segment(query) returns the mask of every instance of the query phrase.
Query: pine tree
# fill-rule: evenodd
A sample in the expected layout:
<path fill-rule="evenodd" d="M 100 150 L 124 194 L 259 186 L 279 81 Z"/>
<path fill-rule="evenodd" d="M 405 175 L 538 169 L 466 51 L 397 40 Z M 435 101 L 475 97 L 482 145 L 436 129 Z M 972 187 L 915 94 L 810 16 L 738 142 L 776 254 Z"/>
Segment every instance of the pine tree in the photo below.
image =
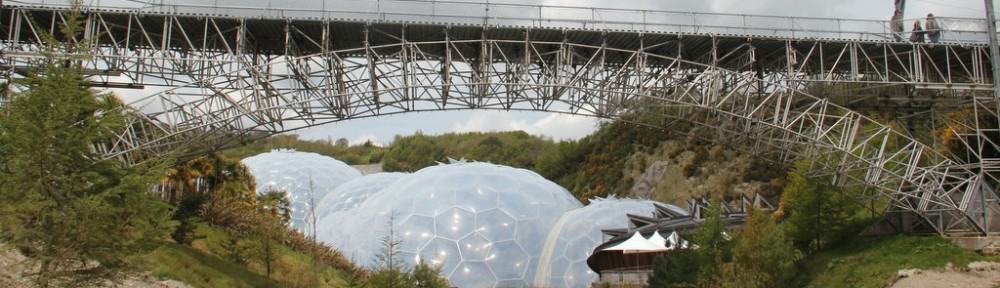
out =
<path fill-rule="evenodd" d="M 715 287 L 719 285 L 718 276 L 724 265 L 732 260 L 732 241 L 726 233 L 726 224 L 722 217 L 722 210 L 719 203 L 712 203 L 705 212 L 705 218 L 692 239 L 694 245 L 691 250 L 686 249 L 673 251 L 655 260 L 653 273 L 648 280 L 649 287 Z"/>
<path fill-rule="evenodd" d="M 286 231 L 290 215 L 290 203 L 287 198 L 285 192 L 277 191 L 269 191 L 259 196 L 257 211 L 254 216 L 256 217 L 252 231 L 252 235 L 256 243 L 256 254 L 265 267 L 265 272 L 268 277 L 272 276 L 274 259 L 277 253 L 278 244 L 286 239 Z"/>
<path fill-rule="evenodd" d="M 794 263 L 799 259 L 799 255 L 781 227 L 777 226 L 770 214 L 763 211 L 756 210 L 751 212 L 750 216 L 735 242 L 733 250 L 733 261 L 727 264 L 727 271 L 721 273 L 721 282 L 730 287 L 785 287 L 787 282 L 794 274 L 795 268 Z"/>
<path fill-rule="evenodd" d="M 732 243 L 726 233 L 726 225 L 722 217 L 721 203 L 712 203 L 707 210 L 704 222 L 700 226 L 692 241 L 699 247 L 695 250 L 698 261 L 698 285 L 704 287 L 710 287 L 714 286 L 714 280 L 722 264 L 731 260 L 731 249 Z"/>
<path fill-rule="evenodd" d="M 788 231 L 788 235 L 798 247 L 808 251 L 817 251 L 828 247 L 833 243 L 858 231 L 850 218 L 863 209 L 861 203 L 849 193 L 833 185 L 833 179 L 829 177 L 821 177 L 811 178 L 804 176 L 809 163 L 797 163 L 796 170 L 788 174 L 789 182 L 782 195 L 781 205 Z"/>
<path fill-rule="evenodd" d="M 381 239 L 382 246 L 380 251 L 375 257 L 375 261 L 376 267 L 368 281 L 369 286 L 376 288 L 407 288 L 415 286 L 413 278 L 404 267 L 400 254 L 401 241 L 395 238 L 394 230 L 395 215 L 391 213 L 388 223 L 390 232 Z"/>
<path fill-rule="evenodd" d="M 154 246 L 150 240 L 164 237 L 170 232 L 169 207 L 153 198 L 148 192 L 162 167 L 125 167 L 120 161 L 103 159 L 94 146 L 112 140 L 114 131 L 122 131 L 129 115 L 122 111 L 120 102 L 111 95 L 99 95 L 88 89 L 75 60 L 50 56 L 41 65 L 37 75 L 30 75 L 18 83 L 21 88 L 0 109 L 0 201 L 0 224 L 5 232 L 0 236 L 40 263 L 36 275 L 37 284 L 42 287 L 84 285 L 119 277 L 126 269 L 125 257 Z M 71 15 L 63 32 L 67 35 L 76 35 L 77 17 Z M 85 47 L 49 47 L 54 51 L 84 52 Z"/>
<path fill-rule="evenodd" d="M 415 267 L 412 273 L 412 275 L 416 288 L 446 288 L 450 287 L 449 282 L 445 278 L 441 276 L 441 268 L 429 265 L 423 262 L 419 262 Z"/>
<path fill-rule="evenodd" d="M 699 267 L 698 256 L 694 250 L 688 249 L 680 249 L 670 252 L 665 255 L 657 257 L 654 263 L 654 271 L 648 281 L 649 287 L 694 287 L 697 282 L 698 271 Z"/>

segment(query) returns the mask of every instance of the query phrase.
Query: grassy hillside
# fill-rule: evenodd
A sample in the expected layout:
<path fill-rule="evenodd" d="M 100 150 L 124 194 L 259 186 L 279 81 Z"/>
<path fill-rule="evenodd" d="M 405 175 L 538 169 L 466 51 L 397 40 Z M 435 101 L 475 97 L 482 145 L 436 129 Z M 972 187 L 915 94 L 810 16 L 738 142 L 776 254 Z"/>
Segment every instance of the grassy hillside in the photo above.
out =
<path fill-rule="evenodd" d="M 219 257 L 188 246 L 176 244 L 171 242 L 163 245 L 151 253 L 137 257 L 133 262 L 140 268 L 152 272 L 154 276 L 181 281 L 195 287 L 281 287 L 278 283 L 263 276 L 250 271 L 241 266 L 223 259 Z"/>
<path fill-rule="evenodd" d="M 181 245 L 170 242 L 147 254 L 134 257 L 133 262 L 138 268 L 150 271 L 157 277 L 179 280 L 195 287 L 344 287 L 346 275 L 341 271 L 327 265 L 313 261 L 312 257 L 295 251 L 283 245 L 278 247 L 271 280 L 265 276 L 262 264 L 249 258 L 244 266 L 233 261 L 231 253 L 233 248 L 227 246 L 233 236 L 224 230 L 212 227 L 206 224 L 199 224 L 195 231 L 197 240 L 193 241 L 191 246 Z"/>
<path fill-rule="evenodd" d="M 835 248 L 817 253 L 801 262 L 800 273 L 792 287 L 883 287 L 900 269 L 926 269 L 941 268 L 949 263 L 962 268 L 970 262 L 983 260 L 1000 261 L 1000 257 L 986 257 L 969 250 L 962 249 L 937 236 L 888 236 L 881 238 L 865 238 L 857 239 Z"/>

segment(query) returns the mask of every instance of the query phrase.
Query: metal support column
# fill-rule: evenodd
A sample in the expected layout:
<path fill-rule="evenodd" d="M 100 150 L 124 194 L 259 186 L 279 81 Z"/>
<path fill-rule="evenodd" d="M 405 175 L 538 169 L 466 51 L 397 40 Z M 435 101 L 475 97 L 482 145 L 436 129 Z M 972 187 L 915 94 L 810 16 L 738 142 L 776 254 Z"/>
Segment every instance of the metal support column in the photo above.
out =
<path fill-rule="evenodd" d="M 998 85 L 998 79 L 1000 79 L 1000 50 L 998 50 L 998 42 L 997 33 L 995 12 L 993 0 L 985 0 L 986 9 L 987 29 L 988 36 L 990 43 L 990 50 L 992 71 L 994 92 L 998 112 L 1000 112 L 1000 85 Z"/>

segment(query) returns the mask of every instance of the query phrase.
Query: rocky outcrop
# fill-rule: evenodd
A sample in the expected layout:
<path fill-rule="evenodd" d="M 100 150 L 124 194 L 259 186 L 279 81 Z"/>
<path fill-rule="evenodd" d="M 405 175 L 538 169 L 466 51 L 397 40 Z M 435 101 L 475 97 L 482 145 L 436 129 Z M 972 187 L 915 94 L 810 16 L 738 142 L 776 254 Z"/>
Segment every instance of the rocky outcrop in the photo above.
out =
<path fill-rule="evenodd" d="M 669 169 L 670 162 L 666 161 L 655 161 L 646 169 L 638 179 L 636 179 L 630 191 L 631 196 L 644 199 L 652 199 L 654 190 L 666 173 L 668 167 Z"/>
<path fill-rule="evenodd" d="M 783 185 L 784 169 L 764 167 L 750 156 L 728 149 L 721 145 L 707 147 L 699 144 L 689 144 L 681 141 L 673 140 L 664 142 L 652 151 L 634 154 L 629 160 L 623 173 L 627 183 L 631 183 L 630 197 L 650 199 L 668 203 L 679 204 L 693 197 L 734 197 L 738 195 L 751 195 L 758 194 L 768 197 L 779 195 Z"/>

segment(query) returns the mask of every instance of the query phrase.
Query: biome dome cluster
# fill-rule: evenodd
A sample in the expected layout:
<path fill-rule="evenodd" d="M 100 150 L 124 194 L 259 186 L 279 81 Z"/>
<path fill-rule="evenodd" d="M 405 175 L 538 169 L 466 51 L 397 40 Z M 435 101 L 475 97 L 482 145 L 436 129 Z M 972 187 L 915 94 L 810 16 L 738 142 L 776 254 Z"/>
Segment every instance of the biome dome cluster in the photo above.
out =
<path fill-rule="evenodd" d="M 460 287 L 526 286 L 534 274 L 541 248 L 549 229 L 562 213 L 581 206 L 568 191 L 531 171 L 484 163 L 456 163 L 425 168 L 403 178 L 378 193 L 353 210 L 332 213 L 327 219 L 341 223 L 326 223 L 320 233 L 321 239 L 336 246 L 360 264 L 372 266 L 372 256 L 378 253 L 381 238 L 389 234 L 390 224 L 396 239 L 400 241 L 403 260 L 412 265 L 419 261 L 441 267 L 443 273 L 453 285 Z"/>
<path fill-rule="evenodd" d="M 316 186 L 318 175 L 331 178 L 317 201 L 317 238 L 333 246 L 360 265 L 374 267 L 374 257 L 381 251 L 382 240 L 390 234 L 401 243 L 401 258 L 408 266 L 421 262 L 441 267 L 442 274 L 456 287 L 585 287 L 597 277 L 586 265 L 586 258 L 603 239 L 600 230 L 628 226 L 627 214 L 652 215 L 653 201 L 618 199 L 595 199 L 585 208 L 567 190 L 529 170 L 476 162 L 461 162 L 428 167 L 413 173 L 380 173 L 358 177 L 344 163 L 316 154 L 284 151 L 261 154 L 244 160 L 258 167 L 250 171 L 263 171 L 267 176 L 258 178 L 258 185 L 282 185 L 293 188 L 307 186 L 310 173 Z M 298 203 L 307 198 L 299 189 L 288 189 Z M 271 159 L 277 167 L 266 167 L 260 159 Z M 293 157 L 296 165 L 288 164 Z"/>
<path fill-rule="evenodd" d="M 292 150 L 275 150 L 246 158 L 241 161 L 249 170 L 255 178 L 257 193 L 261 194 L 271 191 L 284 191 L 291 203 L 291 226 L 302 231 L 306 230 L 306 219 L 309 215 L 311 203 L 319 203 L 328 192 L 345 183 L 361 176 L 359 171 L 336 159 L 313 153 L 299 152 Z"/>

